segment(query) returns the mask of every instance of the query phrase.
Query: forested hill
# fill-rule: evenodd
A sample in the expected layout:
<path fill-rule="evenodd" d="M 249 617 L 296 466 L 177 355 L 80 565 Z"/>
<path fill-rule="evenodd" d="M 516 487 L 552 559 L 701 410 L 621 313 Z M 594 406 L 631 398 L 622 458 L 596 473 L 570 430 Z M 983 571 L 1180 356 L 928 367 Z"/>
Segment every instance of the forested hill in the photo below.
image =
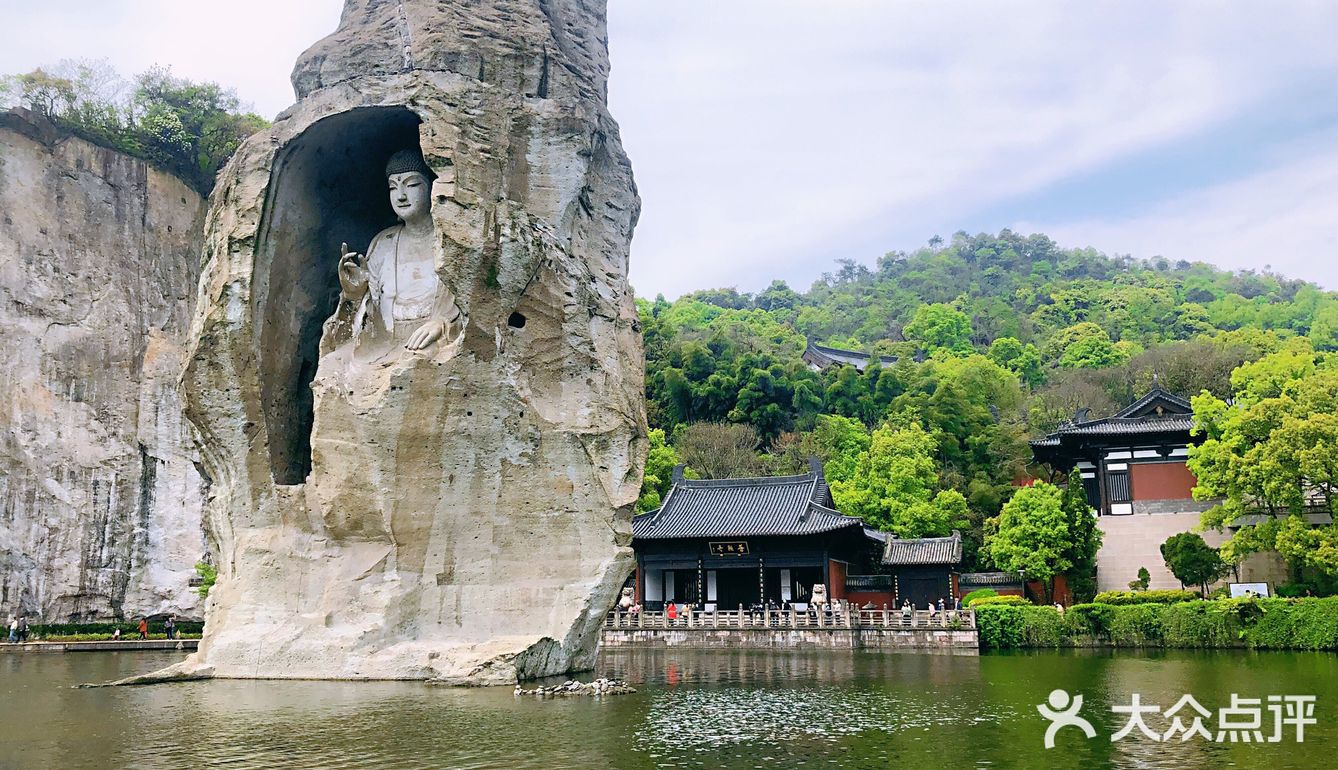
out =
<path fill-rule="evenodd" d="M 847 260 L 803 292 L 776 281 L 755 296 L 725 289 L 701 290 L 674 301 L 639 301 L 646 350 L 648 406 L 654 445 L 642 508 L 653 507 L 667 484 L 668 461 L 683 459 L 701 475 L 802 472 L 804 455 L 815 452 L 827 460 L 829 476 L 855 472 L 854 463 L 878 461 L 868 450 L 871 441 L 895 440 L 921 468 L 922 499 L 950 489 L 964 495 L 975 523 L 995 513 L 1031 460 L 1025 439 L 1043 433 L 1084 405 L 1097 417 L 1112 413 L 1157 381 L 1176 393 L 1229 395 L 1231 371 L 1239 364 L 1282 349 L 1329 350 L 1338 347 L 1338 297 L 1312 284 L 1259 271 L 1229 272 L 1204 263 L 1108 256 L 1089 249 L 1062 249 L 1045 236 L 1002 232 L 997 235 L 959 235 L 911 253 L 890 252 L 873 269 Z M 824 345 L 898 357 L 898 364 L 860 374 L 847 367 L 814 374 L 801 359 L 807 338 Z M 866 508 L 892 516 L 887 490 L 864 490 L 882 501 Z M 907 535 L 914 533 L 889 521 L 875 521 Z"/>

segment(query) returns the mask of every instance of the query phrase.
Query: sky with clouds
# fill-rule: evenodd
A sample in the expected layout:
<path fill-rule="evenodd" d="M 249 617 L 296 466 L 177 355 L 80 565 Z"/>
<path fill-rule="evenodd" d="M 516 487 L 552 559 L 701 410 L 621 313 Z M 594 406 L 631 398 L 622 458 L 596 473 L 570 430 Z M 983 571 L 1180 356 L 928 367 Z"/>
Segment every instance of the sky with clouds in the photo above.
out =
<path fill-rule="evenodd" d="M 1065 246 L 1091 246 L 1106 252 L 1208 261 L 1229 268 L 1271 269 L 1338 288 L 1338 2 L 1088 2 L 816 0 L 610 0 L 611 104 L 635 171 L 644 209 L 633 245 L 632 279 L 640 294 L 674 296 L 697 288 L 728 286 L 754 292 L 779 277 L 802 289 L 842 257 L 869 263 L 888 250 L 908 250 L 959 230 L 1046 232 Z M 0 0 L 0 72 L 18 72 L 65 58 L 106 58 L 126 74 L 167 63 L 177 74 L 230 85 L 262 114 L 273 115 L 293 101 L 287 77 L 298 53 L 338 24 L 339 0 L 232 0 L 228 4 L 151 0 L 61 1 Z"/>

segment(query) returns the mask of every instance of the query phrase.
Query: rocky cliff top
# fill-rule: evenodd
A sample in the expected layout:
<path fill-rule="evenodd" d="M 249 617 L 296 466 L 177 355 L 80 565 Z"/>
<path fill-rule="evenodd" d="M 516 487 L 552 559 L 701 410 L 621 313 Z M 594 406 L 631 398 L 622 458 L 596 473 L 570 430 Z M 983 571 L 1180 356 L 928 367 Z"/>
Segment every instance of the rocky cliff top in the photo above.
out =
<path fill-rule="evenodd" d="M 394 75 L 414 70 L 449 72 L 529 96 L 561 99 L 568 88 L 582 98 L 604 97 L 608 74 L 605 4 L 575 0 L 495 0 L 491 2 L 456 3 L 427 0 L 346 0 L 338 29 L 300 55 L 291 77 L 298 100 L 317 90 L 358 77 Z"/>

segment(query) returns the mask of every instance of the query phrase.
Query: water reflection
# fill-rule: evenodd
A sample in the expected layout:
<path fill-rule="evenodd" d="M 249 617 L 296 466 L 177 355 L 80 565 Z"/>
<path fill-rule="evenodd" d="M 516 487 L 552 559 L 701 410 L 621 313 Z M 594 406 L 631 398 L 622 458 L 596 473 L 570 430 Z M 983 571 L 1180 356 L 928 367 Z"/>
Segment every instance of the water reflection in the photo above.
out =
<path fill-rule="evenodd" d="M 1179 653 L 1146 656 L 1073 653 L 966 656 L 849 652 L 754 652 L 614 650 L 602 656 L 599 674 L 629 679 L 640 691 L 631 697 L 545 701 L 513 697 L 509 690 L 457 690 L 407 682 L 370 683 L 217 681 L 119 689 L 71 690 L 63 684 L 118 677 L 159 668 L 167 660 L 162 654 L 0 655 L 0 694 L 6 709 L 0 724 L 0 768 L 225 766 L 239 768 L 644 768 L 932 767 L 1247 767 L 1304 768 L 1329 766 L 1335 738 L 1333 704 L 1326 700 L 1338 682 L 1334 656 L 1305 654 Z M 1226 704 L 1232 691 L 1250 695 L 1319 694 L 1318 725 L 1307 731 L 1307 742 L 1271 746 L 1108 740 L 1123 722 L 1109 711 L 1137 691 L 1148 701 L 1168 705 L 1188 691 L 1211 709 Z M 1071 730 L 1060 734 L 1060 747 L 1049 753 L 1040 748 L 1045 724 L 1034 708 L 1056 686 L 1086 695 L 1084 711 L 1101 733 L 1090 742 Z"/>

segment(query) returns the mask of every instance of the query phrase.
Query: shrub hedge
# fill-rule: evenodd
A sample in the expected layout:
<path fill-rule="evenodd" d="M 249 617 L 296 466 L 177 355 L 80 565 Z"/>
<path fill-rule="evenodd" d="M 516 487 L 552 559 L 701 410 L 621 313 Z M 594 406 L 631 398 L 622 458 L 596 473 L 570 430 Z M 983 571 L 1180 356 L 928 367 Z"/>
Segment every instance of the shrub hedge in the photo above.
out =
<path fill-rule="evenodd" d="M 1195 600 L 1201 598 L 1196 591 L 1178 590 L 1119 591 L 1106 591 L 1098 593 L 1093 599 L 1093 603 L 1113 605 L 1126 605 L 1155 603 L 1160 604 L 1170 604 Z"/>
<path fill-rule="evenodd" d="M 83 634 L 59 635 L 43 637 L 39 639 L 30 639 L 30 641 L 63 642 L 110 641 L 115 637 L 109 633 L 87 633 Z M 199 639 L 203 635 L 197 631 L 193 633 L 181 633 L 177 635 L 176 639 Z M 151 633 L 147 636 L 150 641 L 167 639 L 166 633 Z M 139 639 L 137 633 L 129 635 L 123 633 L 122 641 L 134 641 Z"/>
<path fill-rule="evenodd" d="M 133 622 L 83 623 L 55 623 L 30 625 L 30 638 L 42 639 L 59 638 L 77 641 L 90 639 L 104 635 L 109 640 L 114 630 L 119 627 L 124 638 L 136 638 L 138 634 L 138 621 Z M 204 622 L 178 621 L 176 626 L 179 636 L 199 636 L 202 632 Z M 163 624 L 159 621 L 151 621 L 148 628 L 150 637 L 166 638 Z M 82 640 L 78 637 L 89 637 Z"/>
<path fill-rule="evenodd" d="M 994 589 L 986 588 L 980 588 L 966 594 L 962 599 L 962 606 L 969 607 L 974 600 L 990 597 L 994 597 L 999 595 Z"/>
<path fill-rule="evenodd" d="M 1156 603 L 1121 605 L 1098 603 L 1076 605 L 1062 614 L 1050 606 L 977 605 L 976 614 L 982 647 L 993 648 L 1087 646 L 1095 643 L 1124 647 L 1213 648 L 1240 647 L 1267 649 L 1338 650 L 1338 597 L 1293 599 L 1232 599 L 1161 604 Z"/>
<path fill-rule="evenodd" d="M 996 595 L 992 596 L 985 596 L 970 600 L 965 604 L 969 607 L 987 605 L 1010 605 L 1021 606 L 1031 604 L 1020 596 L 1012 595 Z"/>

